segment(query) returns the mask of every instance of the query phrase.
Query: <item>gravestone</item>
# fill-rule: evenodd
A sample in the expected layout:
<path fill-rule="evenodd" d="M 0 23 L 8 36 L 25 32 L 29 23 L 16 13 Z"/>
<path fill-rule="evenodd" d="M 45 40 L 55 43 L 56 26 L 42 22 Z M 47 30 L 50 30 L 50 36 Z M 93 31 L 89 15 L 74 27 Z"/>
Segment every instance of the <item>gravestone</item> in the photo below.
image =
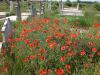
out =
<path fill-rule="evenodd" d="M 35 9 L 32 5 L 31 12 L 31 14 L 33 17 L 37 15 L 36 8 Z"/>
<path fill-rule="evenodd" d="M 10 19 L 8 18 L 9 19 L 5 20 L 4 24 L 1 30 L 3 39 L 2 43 L 3 41 L 3 43 L 8 42 L 8 38 L 9 40 L 11 33 L 12 35 L 12 27 Z"/>

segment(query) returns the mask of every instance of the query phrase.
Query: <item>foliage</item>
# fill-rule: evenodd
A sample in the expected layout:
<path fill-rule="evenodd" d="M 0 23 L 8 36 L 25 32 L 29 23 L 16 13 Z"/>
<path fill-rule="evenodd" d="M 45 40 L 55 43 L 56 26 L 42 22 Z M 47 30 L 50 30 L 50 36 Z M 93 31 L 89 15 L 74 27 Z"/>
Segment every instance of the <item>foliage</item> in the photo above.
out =
<path fill-rule="evenodd" d="M 8 11 L 6 14 L 6 18 L 7 17 L 14 15 L 16 14 L 12 12 L 9 13 Z"/>
<path fill-rule="evenodd" d="M 5 12 L 9 11 L 9 6 L 4 2 L 0 2 L 0 12 L 6 11 Z"/>
<path fill-rule="evenodd" d="M 3 12 L 9 12 L 10 10 L 10 6 L 3 1 L 4 2 L 0 2 L 0 11 Z M 24 12 L 28 11 L 29 6 L 28 8 L 28 2 L 26 1 L 21 1 L 20 3 L 21 7 L 21 11 Z M 16 12 L 16 8 L 15 5 L 16 7 L 16 2 L 14 2 L 13 8 L 13 12 L 11 13 L 15 13 Z"/>
<path fill-rule="evenodd" d="M 99 12 L 100 10 L 100 3 L 95 3 L 94 6 Z"/>
<path fill-rule="evenodd" d="M 69 23 L 71 26 L 84 28 L 88 28 L 94 25 L 91 24 L 93 24 L 93 20 L 91 19 L 86 18 L 82 16 L 83 17 L 79 17 L 73 18 L 70 20 L 69 19 L 70 22 Z"/>
<path fill-rule="evenodd" d="M 67 0 L 65 3 L 65 5 L 71 7 L 72 5 L 73 4 L 69 1 L 71 0 Z"/>
<path fill-rule="evenodd" d="M 54 11 L 52 12 L 58 13 L 59 11 L 59 2 L 55 1 L 53 2 L 52 3 L 52 7 L 50 8 Z"/>
<path fill-rule="evenodd" d="M 0 22 L 0 31 L 3 25 L 3 22 L 1 20 Z M 1 30 L 0 33 L 0 43 L 2 40 L 2 35 Z"/>

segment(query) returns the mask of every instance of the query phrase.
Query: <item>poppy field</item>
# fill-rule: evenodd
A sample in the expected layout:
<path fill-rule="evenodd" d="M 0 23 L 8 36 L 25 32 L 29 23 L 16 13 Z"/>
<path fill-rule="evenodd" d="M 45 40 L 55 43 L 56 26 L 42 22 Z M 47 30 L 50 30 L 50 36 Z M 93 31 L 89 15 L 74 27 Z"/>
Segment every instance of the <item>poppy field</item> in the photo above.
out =
<path fill-rule="evenodd" d="M 96 24 L 89 30 L 85 32 L 77 31 L 78 30 L 73 31 L 69 30 L 71 29 L 71 27 L 67 18 L 53 18 L 55 19 L 47 18 L 37 18 L 39 19 L 34 18 L 30 18 L 30 20 L 24 20 L 20 22 L 17 22 L 14 26 L 13 32 L 14 32 L 13 38 L 9 39 L 8 38 L 9 43 L 7 47 L 7 49 L 1 51 L 3 52 L 0 55 L 0 75 L 98 75 L 93 73 L 96 71 L 94 69 L 96 65 L 100 66 L 100 24 Z M 85 73 L 82 71 L 87 70 Z"/>

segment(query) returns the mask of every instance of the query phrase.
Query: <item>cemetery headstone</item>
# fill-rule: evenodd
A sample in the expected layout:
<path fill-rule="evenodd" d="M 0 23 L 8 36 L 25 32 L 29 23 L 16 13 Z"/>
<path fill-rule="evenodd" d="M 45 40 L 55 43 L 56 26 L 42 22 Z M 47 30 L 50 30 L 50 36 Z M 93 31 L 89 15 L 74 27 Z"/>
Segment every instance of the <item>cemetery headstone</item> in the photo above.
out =
<path fill-rule="evenodd" d="M 37 15 L 36 8 L 35 9 L 32 5 L 31 12 L 31 14 L 33 17 Z"/>
<path fill-rule="evenodd" d="M 4 24 L 1 30 L 3 39 L 2 43 L 3 41 L 3 43 L 8 42 L 8 38 L 9 40 L 11 33 L 12 35 L 12 27 L 10 19 L 8 18 L 9 19 L 5 20 Z"/>

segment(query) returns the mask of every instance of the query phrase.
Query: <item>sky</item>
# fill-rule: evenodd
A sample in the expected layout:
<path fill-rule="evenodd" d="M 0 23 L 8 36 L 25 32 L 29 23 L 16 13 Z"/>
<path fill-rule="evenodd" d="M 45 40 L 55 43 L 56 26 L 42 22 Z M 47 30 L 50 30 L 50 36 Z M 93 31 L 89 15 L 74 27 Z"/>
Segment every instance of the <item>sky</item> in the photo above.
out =
<path fill-rule="evenodd" d="M 92 2 L 96 1 L 100 2 L 100 0 L 79 0 L 82 1 L 92 1 Z M 61 0 L 51 0 L 54 1 L 59 1 Z M 78 1 L 76 0 L 69 0 L 72 1 Z M 66 1 L 67 0 L 63 0 L 61 1 Z"/>

